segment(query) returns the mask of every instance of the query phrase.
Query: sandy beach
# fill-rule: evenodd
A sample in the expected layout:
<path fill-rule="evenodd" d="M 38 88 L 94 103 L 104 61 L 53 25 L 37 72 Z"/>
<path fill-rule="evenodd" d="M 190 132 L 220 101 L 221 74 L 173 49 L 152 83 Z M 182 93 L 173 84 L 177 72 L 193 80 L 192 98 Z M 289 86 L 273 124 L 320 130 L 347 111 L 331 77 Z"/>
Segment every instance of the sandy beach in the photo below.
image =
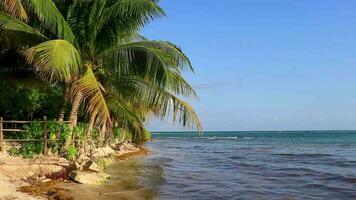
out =
<path fill-rule="evenodd" d="M 64 158 L 54 157 L 42 157 L 40 156 L 33 159 L 27 159 L 9 156 L 9 155 L 3 152 L 0 156 L 0 186 L 1 184 L 0 200 L 15 199 L 26 199 L 30 200 L 39 199 L 46 199 L 51 198 L 59 193 L 63 196 L 65 192 L 63 192 L 67 186 L 74 186 L 78 184 L 72 181 L 68 182 L 69 177 L 68 176 L 72 169 L 72 164 Z M 146 150 L 126 145 L 127 147 L 117 151 L 111 150 L 115 153 L 109 155 L 103 154 L 101 160 L 106 163 L 115 162 L 115 160 L 108 160 L 103 158 L 108 157 L 112 157 L 118 160 L 124 160 L 135 155 L 144 155 L 148 152 Z M 46 191 L 50 189 L 50 192 Z"/>
<path fill-rule="evenodd" d="M 47 182 L 51 180 L 46 177 L 56 174 L 61 173 L 69 166 L 69 162 L 64 159 L 55 157 L 37 158 L 32 160 L 15 157 L 12 157 L 4 153 L 0 155 L 0 184 L 1 186 L 0 199 L 26 199 L 30 200 L 37 199 L 46 199 L 42 197 L 34 197 L 27 194 L 19 191 L 19 187 L 28 186 L 32 184 L 30 183 L 36 181 L 41 182 Z"/>

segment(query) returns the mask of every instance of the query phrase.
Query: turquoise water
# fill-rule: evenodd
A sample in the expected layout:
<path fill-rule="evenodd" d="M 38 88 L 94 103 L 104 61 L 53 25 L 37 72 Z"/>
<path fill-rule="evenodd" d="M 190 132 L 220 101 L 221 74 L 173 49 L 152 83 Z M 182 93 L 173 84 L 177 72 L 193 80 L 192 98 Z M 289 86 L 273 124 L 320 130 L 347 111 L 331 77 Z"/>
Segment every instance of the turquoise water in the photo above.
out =
<path fill-rule="evenodd" d="M 199 136 L 195 133 L 153 133 L 153 142 L 149 142 L 147 146 L 152 152 L 149 156 L 145 157 L 139 174 L 140 184 L 146 188 L 153 190 L 157 199 L 265 199 L 352 199 L 356 199 L 356 131 L 300 131 L 296 132 L 209 132 Z"/>

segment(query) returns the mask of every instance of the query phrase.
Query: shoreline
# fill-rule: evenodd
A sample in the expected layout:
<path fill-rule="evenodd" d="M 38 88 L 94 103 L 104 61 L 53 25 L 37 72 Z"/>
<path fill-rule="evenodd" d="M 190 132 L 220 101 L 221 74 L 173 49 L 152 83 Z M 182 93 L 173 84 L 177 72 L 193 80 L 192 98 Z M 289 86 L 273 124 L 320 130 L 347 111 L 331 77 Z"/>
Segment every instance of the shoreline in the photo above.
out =
<path fill-rule="evenodd" d="M 4 154 L 0 156 L 0 183 L 2 190 L 0 194 L 0 200 L 15 199 L 35 200 L 50 199 L 62 199 L 66 200 L 75 199 L 70 195 L 70 191 L 58 185 L 70 183 L 75 184 L 82 184 L 73 180 L 70 176 L 70 174 L 77 170 L 68 162 L 62 165 L 54 162 L 47 162 L 56 159 L 61 159 L 63 164 L 65 159 L 63 159 L 56 157 L 38 157 L 32 160 L 14 157 L 12 157 Z M 129 147 L 125 147 L 125 143 L 122 144 L 124 148 L 117 150 L 119 148 L 104 147 L 112 149 L 112 151 L 101 153 L 94 159 L 100 166 L 103 169 L 114 162 L 120 160 L 125 160 L 135 156 L 146 156 L 150 151 L 143 147 L 133 147 L 133 144 L 126 143 L 130 145 Z M 11 160 L 17 160 L 17 165 L 11 164 Z M 22 172 L 19 174 L 16 172 L 20 166 Z M 96 152 L 100 152 L 99 148 Z"/>
<path fill-rule="evenodd" d="M 146 151 L 141 149 L 141 151 L 135 153 L 129 154 L 125 154 L 125 156 L 121 156 L 114 161 L 109 163 L 103 172 L 112 176 L 105 184 L 92 185 L 82 184 L 71 183 L 73 182 L 65 183 L 61 183 L 57 185 L 61 188 L 69 189 L 69 193 L 77 200 L 91 200 L 104 199 L 111 200 L 124 199 L 128 199 L 145 200 L 154 199 L 155 195 L 154 191 L 152 189 L 141 184 L 141 179 L 143 163 L 146 157 L 150 157 L 148 156 Z"/>

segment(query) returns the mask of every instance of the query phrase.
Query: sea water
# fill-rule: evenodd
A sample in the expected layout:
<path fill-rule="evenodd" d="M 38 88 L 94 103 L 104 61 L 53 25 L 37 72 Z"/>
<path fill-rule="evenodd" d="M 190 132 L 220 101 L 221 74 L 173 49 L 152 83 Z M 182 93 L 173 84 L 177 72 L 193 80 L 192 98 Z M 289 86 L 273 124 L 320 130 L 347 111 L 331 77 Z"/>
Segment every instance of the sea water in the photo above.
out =
<path fill-rule="evenodd" d="M 356 199 L 356 131 L 293 131 L 285 132 L 207 132 L 202 135 L 195 133 L 154 133 L 152 142 L 147 143 L 147 147 L 152 151 L 150 155 L 143 158 L 139 172 L 139 184 L 155 192 L 155 199 L 192 199 L 196 200 L 217 199 L 279 199 L 297 200 L 316 199 Z"/>
<path fill-rule="evenodd" d="M 202 135 L 195 133 L 152 133 L 153 140 L 145 145 L 151 152 L 148 156 L 136 157 L 119 161 L 108 167 L 105 172 L 111 174 L 112 178 L 107 184 L 95 186 L 75 184 L 68 186 L 75 199 L 92 200 L 102 199 L 109 200 L 127 199 L 132 200 L 154 199 L 163 200 L 219 200 L 223 199 L 270 200 L 339 200 L 356 199 L 356 131 L 299 131 L 297 132 L 207 132 Z"/>

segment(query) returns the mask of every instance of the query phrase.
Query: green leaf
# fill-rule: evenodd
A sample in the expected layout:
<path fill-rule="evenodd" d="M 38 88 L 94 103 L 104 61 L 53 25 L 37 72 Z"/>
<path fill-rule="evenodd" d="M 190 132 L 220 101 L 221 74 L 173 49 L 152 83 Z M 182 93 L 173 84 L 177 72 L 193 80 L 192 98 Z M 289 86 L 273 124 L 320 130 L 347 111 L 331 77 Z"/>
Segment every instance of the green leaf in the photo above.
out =
<path fill-rule="evenodd" d="M 137 77 L 129 76 L 131 77 L 122 77 L 122 81 L 121 84 L 126 84 L 136 87 L 131 93 L 136 93 L 135 95 L 141 103 L 148 107 L 153 111 L 156 116 L 163 118 L 171 114 L 174 122 L 178 121 L 180 123 L 184 126 L 194 126 L 200 131 L 202 130 L 202 126 L 198 117 L 193 108 L 189 104 L 170 92 L 163 88 L 153 83 L 149 80 L 142 79 Z"/>
<path fill-rule="evenodd" d="M 181 74 L 181 70 L 187 69 L 193 71 L 193 68 L 187 56 L 178 47 L 171 43 L 163 41 L 142 41 L 138 42 L 123 44 L 102 53 L 102 66 L 112 74 L 113 79 L 119 81 L 121 76 L 124 76 L 129 74 L 133 75 L 134 74 L 148 78 L 157 84 L 180 95 L 197 97 L 197 95 L 193 89 L 184 79 Z M 113 84 L 117 84 L 115 80 Z"/>
<path fill-rule="evenodd" d="M 88 66 L 87 69 L 86 73 L 79 79 L 75 85 L 74 91 L 71 92 L 74 93 L 82 92 L 83 96 L 85 100 L 87 113 L 90 113 L 91 115 L 95 115 L 96 121 L 95 119 L 96 124 L 100 126 L 108 124 L 111 125 L 111 121 L 110 114 L 103 92 L 105 92 L 103 88 L 96 78 L 95 75 L 90 66 Z"/>
<path fill-rule="evenodd" d="M 37 31 L 23 22 L 3 12 L 0 12 L 0 35 L 1 41 L 18 45 L 22 45 L 23 46 L 36 44 L 44 41 L 48 40 L 48 38 Z"/>
<path fill-rule="evenodd" d="M 39 19 L 43 24 L 46 27 L 52 32 L 57 35 L 58 38 L 66 40 L 71 43 L 74 44 L 75 40 L 75 36 L 72 31 L 69 25 L 56 6 L 51 0 L 30 0 L 30 2 L 36 14 Z"/>
<path fill-rule="evenodd" d="M 45 80 L 54 81 L 62 81 L 69 82 L 73 77 L 78 75 L 81 71 L 82 66 L 81 62 L 81 58 L 76 48 L 70 43 L 64 40 L 51 40 L 46 42 L 42 43 L 31 48 L 26 51 L 26 57 L 29 63 L 33 64 L 40 77 Z"/>
<path fill-rule="evenodd" d="M 97 17 L 96 25 L 94 31 L 90 33 L 96 41 L 96 45 L 100 51 L 109 48 L 118 44 L 122 41 L 124 41 L 132 35 L 137 34 L 140 28 L 142 28 L 147 24 L 153 19 L 157 17 L 164 16 L 165 14 L 164 12 L 155 1 L 149 0 L 117 0 L 107 6 L 101 15 Z"/>

